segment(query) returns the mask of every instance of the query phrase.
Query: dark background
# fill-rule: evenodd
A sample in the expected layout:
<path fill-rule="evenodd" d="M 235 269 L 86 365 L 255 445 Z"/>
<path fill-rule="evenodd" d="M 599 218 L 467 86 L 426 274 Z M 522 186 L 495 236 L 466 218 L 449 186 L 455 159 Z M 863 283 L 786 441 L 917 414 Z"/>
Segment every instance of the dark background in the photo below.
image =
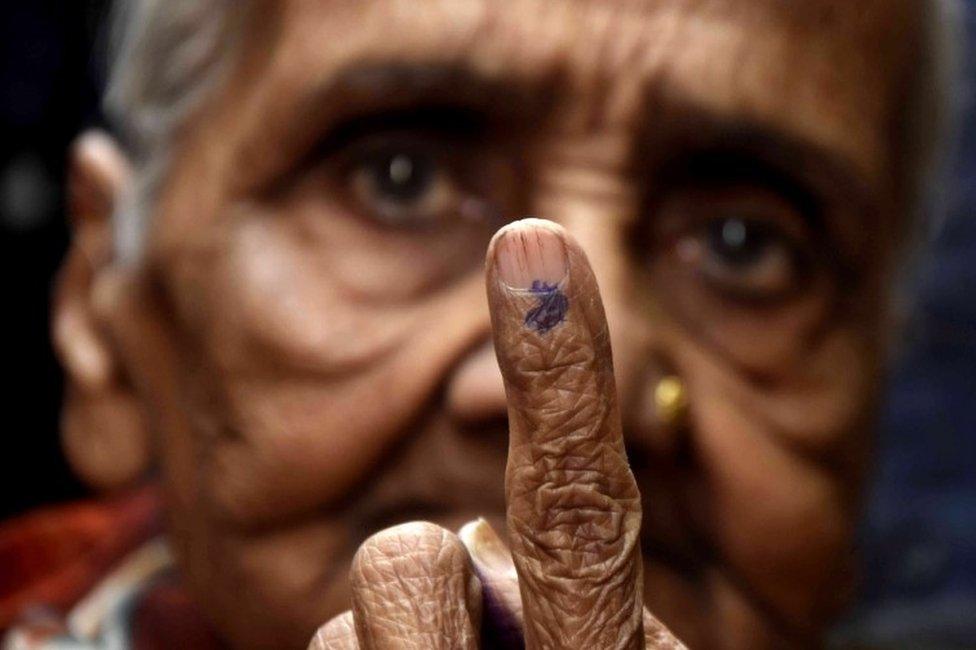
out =
<path fill-rule="evenodd" d="M 3 423 L 0 471 L 0 519 L 40 504 L 81 496 L 83 492 L 66 467 L 59 451 L 57 434 L 61 385 L 60 373 L 49 344 L 48 309 L 51 281 L 68 242 L 63 205 L 64 172 L 67 146 L 80 129 L 99 121 L 98 104 L 105 60 L 94 47 L 105 28 L 108 2 L 77 0 L 5 0 L 0 3 L 0 223 L 0 272 L 6 297 L 2 306 L 3 358 Z"/>
<path fill-rule="evenodd" d="M 861 541 L 866 579 L 859 609 L 839 633 L 843 639 L 897 640 L 898 647 L 914 647 L 913 640 L 935 644 L 926 647 L 976 647 L 976 91 L 975 47 L 964 54 L 965 79 L 957 88 L 965 111 L 948 182 L 933 191 L 938 203 L 948 207 L 948 220 L 933 233 L 928 252 L 911 278 L 912 314 L 904 344 L 896 354 L 880 431 L 880 452 Z M 66 151 L 73 137 L 86 126 L 101 125 L 98 101 L 104 78 L 107 0 L 6 0 L 0 10 L 0 254 L 5 300 L 3 304 L 3 426 L 0 450 L 0 521 L 40 505 L 82 497 L 87 493 L 69 472 L 57 446 L 61 377 L 49 343 L 48 303 L 52 280 L 67 243 L 63 196 Z M 976 0 L 968 0 L 966 26 L 970 43 L 976 43 Z"/>

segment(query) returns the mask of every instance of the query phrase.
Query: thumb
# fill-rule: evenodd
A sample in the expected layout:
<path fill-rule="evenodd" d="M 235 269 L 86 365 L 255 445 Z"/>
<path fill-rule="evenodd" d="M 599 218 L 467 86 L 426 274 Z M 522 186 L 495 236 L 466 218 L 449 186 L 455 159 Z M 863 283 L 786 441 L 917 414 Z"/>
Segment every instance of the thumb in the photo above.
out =
<path fill-rule="evenodd" d="M 466 523 L 457 535 L 468 551 L 475 572 L 482 584 L 483 604 L 483 647 L 522 648 L 524 628 L 523 608 L 519 590 L 518 575 L 509 549 L 488 522 L 482 518 Z"/>

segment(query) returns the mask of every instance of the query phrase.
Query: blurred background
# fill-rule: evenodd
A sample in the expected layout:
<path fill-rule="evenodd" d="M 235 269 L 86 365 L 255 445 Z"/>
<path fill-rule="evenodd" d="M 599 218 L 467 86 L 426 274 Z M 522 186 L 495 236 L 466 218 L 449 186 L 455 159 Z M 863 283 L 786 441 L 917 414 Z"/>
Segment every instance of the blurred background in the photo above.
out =
<path fill-rule="evenodd" d="M 976 302 L 976 55 L 976 0 L 967 0 L 965 22 L 969 50 L 963 54 L 964 78 L 960 81 L 961 127 L 946 184 L 933 189 L 934 200 L 947 215 L 932 232 L 930 246 L 912 274 L 908 293 L 910 320 L 890 378 L 880 432 L 880 448 L 861 539 L 866 578 L 856 612 L 837 634 L 849 638 L 887 639 L 910 648 L 913 636 L 935 631 L 948 647 L 976 647 Z M 3 433 L 0 520 L 40 505 L 82 497 L 85 491 L 68 470 L 57 445 L 61 376 L 49 344 L 48 306 L 51 281 L 68 242 L 62 198 L 67 147 L 80 129 L 101 124 L 98 101 L 103 80 L 104 45 L 108 4 L 105 0 L 10 0 L 0 7 L 0 245 L 5 293 L 12 298 L 5 309 L 4 408 L 8 415 Z"/>
<path fill-rule="evenodd" d="M 63 197 L 66 150 L 77 132 L 100 121 L 98 106 L 104 58 L 95 43 L 103 43 L 109 5 L 107 1 L 41 0 L 29 2 L 12 1 L 0 3 L 0 230 L 0 247 L 5 291 L 12 299 L 5 310 L 6 354 L 4 410 L 9 413 L 2 457 L 4 489 L 0 493 L 0 517 L 5 518 L 37 505 L 82 496 L 80 484 L 73 479 L 60 453 L 57 435 L 61 386 L 60 373 L 49 344 L 48 307 L 51 282 L 67 244 L 67 225 L 64 218 Z"/>

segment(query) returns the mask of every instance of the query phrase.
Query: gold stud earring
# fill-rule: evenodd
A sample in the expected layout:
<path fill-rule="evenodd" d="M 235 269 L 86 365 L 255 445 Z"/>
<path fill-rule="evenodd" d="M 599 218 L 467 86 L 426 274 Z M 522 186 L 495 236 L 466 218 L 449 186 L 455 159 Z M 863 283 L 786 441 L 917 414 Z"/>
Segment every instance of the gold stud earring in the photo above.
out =
<path fill-rule="evenodd" d="M 655 388 L 654 395 L 655 409 L 659 423 L 664 427 L 676 428 L 684 424 L 687 416 L 688 406 L 688 400 L 686 387 L 680 378 L 674 375 L 668 375 L 661 379 Z"/>

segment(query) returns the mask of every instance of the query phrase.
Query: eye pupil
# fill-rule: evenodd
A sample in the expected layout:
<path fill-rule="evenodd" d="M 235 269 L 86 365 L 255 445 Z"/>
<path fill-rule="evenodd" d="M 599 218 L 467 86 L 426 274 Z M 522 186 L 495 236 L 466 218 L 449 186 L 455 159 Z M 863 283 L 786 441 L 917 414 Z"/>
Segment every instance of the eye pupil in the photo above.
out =
<path fill-rule="evenodd" d="M 389 175 L 391 182 L 398 184 L 403 184 L 409 181 L 414 174 L 414 165 L 412 160 L 405 155 L 400 154 L 393 157 L 389 165 Z"/>
<path fill-rule="evenodd" d="M 761 229 L 741 218 L 728 218 L 715 221 L 709 229 L 709 240 L 713 251 L 729 264 L 737 266 L 745 266 L 756 262 L 760 256 L 766 243 L 766 238 Z"/>
<path fill-rule="evenodd" d="M 729 219 L 722 225 L 722 237 L 727 246 L 734 248 L 740 248 L 746 243 L 747 235 L 746 225 L 740 220 L 736 219 Z"/>
<path fill-rule="evenodd" d="M 421 197 L 428 185 L 431 171 L 429 163 L 418 157 L 403 153 L 397 153 L 382 158 L 378 163 L 376 174 L 377 188 L 382 195 L 390 199 L 402 202 L 408 202 L 416 200 Z"/>

